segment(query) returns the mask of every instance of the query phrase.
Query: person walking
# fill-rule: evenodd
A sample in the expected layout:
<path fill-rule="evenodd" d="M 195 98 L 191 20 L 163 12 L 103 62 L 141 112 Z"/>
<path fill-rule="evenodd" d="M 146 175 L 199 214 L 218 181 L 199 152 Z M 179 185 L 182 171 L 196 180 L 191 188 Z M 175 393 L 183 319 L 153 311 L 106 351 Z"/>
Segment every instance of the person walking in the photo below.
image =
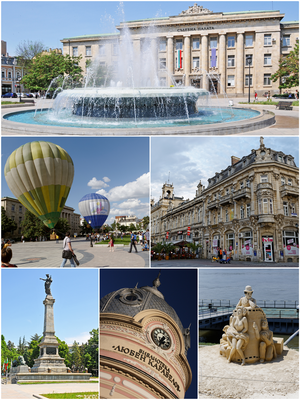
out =
<path fill-rule="evenodd" d="M 150 243 L 149 242 L 150 238 L 150 234 L 149 229 L 147 229 L 145 235 L 147 241 L 148 247 Z"/>
<path fill-rule="evenodd" d="M 222 253 L 222 248 L 220 248 L 219 251 L 219 260 L 222 260 L 223 252 Z"/>
<path fill-rule="evenodd" d="M 136 246 L 136 235 L 132 232 L 130 232 L 131 236 L 131 240 L 129 253 L 131 253 L 132 249 L 132 246 L 134 246 L 136 254 L 138 252 Z"/>
<path fill-rule="evenodd" d="M 111 235 L 110 242 L 109 241 L 110 252 L 114 252 L 114 237 L 115 236 Z"/>
<path fill-rule="evenodd" d="M 258 96 L 256 90 L 255 92 L 255 102 L 259 101 L 258 100 Z"/>
<path fill-rule="evenodd" d="M 68 231 L 63 241 L 63 260 L 61 265 L 60 268 L 63 268 L 65 265 L 68 259 L 70 260 L 71 266 L 75 268 L 76 266 L 73 258 L 74 252 L 71 245 L 70 233 Z"/>

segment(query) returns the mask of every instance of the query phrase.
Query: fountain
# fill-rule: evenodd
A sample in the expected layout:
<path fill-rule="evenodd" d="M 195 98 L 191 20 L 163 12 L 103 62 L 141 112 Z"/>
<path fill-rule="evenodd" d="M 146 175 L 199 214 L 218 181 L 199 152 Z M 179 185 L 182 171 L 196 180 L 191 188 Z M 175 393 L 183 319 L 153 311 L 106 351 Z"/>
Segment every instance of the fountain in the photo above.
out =
<path fill-rule="evenodd" d="M 118 51 L 118 64 L 115 70 L 118 81 L 114 82 L 109 68 L 103 70 L 100 59 L 96 57 L 88 68 L 82 88 L 77 88 L 69 77 L 61 77 L 53 79 L 47 92 L 51 91 L 55 98 L 52 108 L 47 108 L 47 100 L 42 100 L 37 103 L 35 112 L 30 111 L 11 113 L 3 116 L 2 128 L 8 130 L 29 130 L 25 124 L 32 124 L 30 130 L 36 133 L 70 133 L 67 127 L 78 128 L 78 134 L 91 133 L 90 129 L 95 128 L 93 133 L 100 134 L 110 134 L 112 129 L 121 134 L 133 133 L 138 130 L 137 134 L 154 134 L 156 129 L 158 134 L 190 133 L 201 133 L 201 131 L 216 130 L 210 125 L 219 124 L 217 129 L 221 134 L 232 133 L 232 128 L 228 131 L 228 122 L 246 120 L 247 127 L 243 129 L 239 128 L 239 132 L 262 128 L 267 125 L 265 116 L 257 111 L 246 109 L 212 107 L 208 104 L 210 95 L 207 90 L 189 86 L 177 85 L 171 71 L 165 70 L 166 75 L 172 79 L 172 87 L 166 87 L 164 82 L 160 81 L 158 70 L 158 52 L 156 48 L 156 29 L 154 23 L 145 31 L 145 38 L 141 46 L 139 58 L 135 53 L 129 28 L 124 23 L 121 34 Z M 251 120 L 261 119 L 265 120 L 256 128 Z M 9 125 L 12 121 L 22 123 L 14 126 Z M 202 71 L 203 76 L 210 77 L 209 73 Z M 273 115 L 270 123 L 275 123 Z"/>

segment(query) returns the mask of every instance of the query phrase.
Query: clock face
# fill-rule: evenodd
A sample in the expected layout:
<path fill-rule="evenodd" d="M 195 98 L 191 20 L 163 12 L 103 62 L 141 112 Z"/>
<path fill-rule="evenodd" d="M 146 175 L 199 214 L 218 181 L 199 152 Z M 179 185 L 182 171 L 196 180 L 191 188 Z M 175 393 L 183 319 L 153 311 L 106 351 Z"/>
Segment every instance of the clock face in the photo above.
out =
<path fill-rule="evenodd" d="M 164 330 L 160 328 L 157 328 L 152 331 L 151 335 L 154 342 L 154 343 L 162 349 L 165 350 L 169 349 L 171 346 L 171 339 L 168 333 Z"/>

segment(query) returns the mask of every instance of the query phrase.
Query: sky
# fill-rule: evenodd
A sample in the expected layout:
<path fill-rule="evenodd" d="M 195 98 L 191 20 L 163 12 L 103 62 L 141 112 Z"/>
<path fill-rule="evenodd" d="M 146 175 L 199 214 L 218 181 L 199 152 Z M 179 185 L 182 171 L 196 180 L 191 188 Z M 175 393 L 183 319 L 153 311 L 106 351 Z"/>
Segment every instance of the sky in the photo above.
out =
<path fill-rule="evenodd" d="M 42 138 L 31 138 L 21 137 L 15 138 L 3 137 L 2 142 L 2 155 L 1 159 L 2 171 L 2 187 L 1 196 L 15 197 L 9 189 L 4 176 L 4 167 L 7 159 L 14 150 L 26 143 L 37 140 L 47 141 L 57 144 L 67 151 L 73 161 L 75 170 L 73 183 L 65 205 L 75 208 L 75 212 L 80 214 L 78 204 L 81 198 L 90 193 L 98 193 L 107 197 L 110 202 L 110 213 L 105 223 L 111 224 L 117 215 L 135 215 L 139 218 L 149 215 L 149 138 L 112 138 L 72 137 L 62 138 L 58 137 Z"/>
<path fill-rule="evenodd" d="M 157 278 L 159 272 L 161 272 L 160 279 L 161 284 L 158 289 L 164 296 L 165 300 L 176 312 L 182 323 L 185 329 L 191 324 L 191 347 L 188 352 L 187 356 L 192 370 L 193 376 L 192 382 L 190 388 L 186 394 L 185 398 L 197 398 L 197 364 L 198 332 L 197 281 L 197 270 L 193 269 L 171 269 L 129 269 L 125 270 L 121 269 L 104 269 L 100 270 L 100 299 L 107 294 L 122 288 L 133 288 L 137 285 L 138 289 L 144 286 L 153 286 L 153 281 Z"/>
<path fill-rule="evenodd" d="M 226 169 L 231 163 L 231 156 L 236 156 L 240 158 L 251 153 L 251 149 L 258 149 L 260 145 L 260 140 L 258 136 L 254 137 L 232 137 L 167 137 L 151 138 L 151 199 L 158 201 L 162 193 L 162 187 L 164 183 L 171 183 L 174 187 L 174 195 L 178 197 L 183 197 L 190 200 L 194 198 L 199 180 L 206 188 L 208 183 L 206 179 L 214 177 L 215 173 Z M 265 136 L 264 141 L 265 146 L 274 150 L 281 151 L 285 154 L 294 156 L 297 167 L 299 167 L 299 139 L 296 137 L 283 137 L 285 138 Z"/>
<path fill-rule="evenodd" d="M 30 337 L 36 334 L 43 335 L 44 313 L 44 307 L 43 302 L 46 296 L 43 283 L 39 278 L 45 279 L 48 272 L 52 277 L 51 292 L 55 300 L 54 307 L 54 324 L 56 336 L 68 344 L 73 344 L 74 340 L 80 343 L 86 343 L 90 337 L 89 332 L 99 327 L 99 320 L 98 271 L 89 269 L 73 269 L 75 270 L 53 269 L 49 270 L 45 269 L 7 270 L 1 270 L 1 291 L 2 295 L 1 310 L 1 332 L 4 336 L 6 341 L 10 340 L 17 346 L 19 342 L 19 338 L 25 336 L 25 341 L 30 341 Z"/>
<path fill-rule="evenodd" d="M 52 48 L 62 48 L 61 40 L 69 37 L 93 34 L 117 32 L 115 26 L 124 21 L 160 17 L 165 17 L 178 15 L 183 11 L 194 4 L 196 0 L 188 1 L 126 1 L 122 2 L 112 1 L 32 1 L 1 1 L 2 31 L 1 39 L 7 42 L 7 50 L 10 56 L 16 55 L 16 48 L 22 41 L 41 41 L 47 49 Z M 289 21 L 298 20 L 299 12 L 299 1 L 198 1 L 198 4 L 214 12 L 225 12 L 259 10 L 279 10 L 286 15 L 283 21 Z"/>

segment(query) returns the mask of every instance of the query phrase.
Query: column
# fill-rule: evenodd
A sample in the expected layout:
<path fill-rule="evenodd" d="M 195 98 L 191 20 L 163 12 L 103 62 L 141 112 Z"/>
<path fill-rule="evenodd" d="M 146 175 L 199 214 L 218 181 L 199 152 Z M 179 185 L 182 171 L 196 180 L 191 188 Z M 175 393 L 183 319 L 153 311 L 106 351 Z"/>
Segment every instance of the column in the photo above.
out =
<path fill-rule="evenodd" d="M 167 64 L 168 76 L 167 85 L 169 86 L 173 84 L 173 82 L 171 78 L 173 76 L 174 70 L 174 51 L 173 36 L 169 36 L 168 38 L 167 36 Z"/>
<path fill-rule="evenodd" d="M 237 90 L 236 94 L 241 95 L 244 93 L 244 33 L 238 33 L 237 36 L 237 47 L 236 56 L 237 60 L 236 67 L 236 84 Z"/>
<path fill-rule="evenodd" d="M 224 34 L 220 34 L 219 39 L 218 56 L 219 54 L 218 68 L 220 76 L 220 80 L 221 88 L 219 89 L 220 93 L 220 94 L 225 92 L 226 90 L 226 35 Z"/>
<path fill-rule="evenodd" d="M 236 201 L 234 201 L 234 219 L 237 219 L 237 213 L 236 210 L 237 212 L 236 207 Z"/>
<path fill-rule="evenodd" d="M 254 215 L 255 213 L 255 204 L 256 198 L 254 192 L 254 176 L 250 176 L 249 178 L 250 182 L 251 196 L 251 202 L 250 211 L 250 215 Z"/>
<path fill-rule="evenodd" d="M 191 63 L 191 42 L 190 35 L 186 36 L 184 36 L 184 66 L 185 82 L 185 86 L 189 86 L 190 85 L 190 81 Z"/>
<path fill-rule="evenodd" d="M 203 77 L 203 89 L 209 90 L 209 84 L 207 74 L 205 74 L 209 72 L 208 57 L 208 35 L 202 35 L 201 38 L 201 55 L 202 60 L 201 65 Z"/>
<path fill-rule="evenodd" d="M 157 83 L 158 76 L 157 78 L 158 68 L 158 60 L 157 53 L 158 55 L 157 49 L 157 45 L 156 38 L 152 38 L 151 41 L 151 62 L 153 63 L 153 67 L 152 72 L 153 70 L 153 74 L 151 77 L 153 86 L 156 86 L 158 82 Z"/>

